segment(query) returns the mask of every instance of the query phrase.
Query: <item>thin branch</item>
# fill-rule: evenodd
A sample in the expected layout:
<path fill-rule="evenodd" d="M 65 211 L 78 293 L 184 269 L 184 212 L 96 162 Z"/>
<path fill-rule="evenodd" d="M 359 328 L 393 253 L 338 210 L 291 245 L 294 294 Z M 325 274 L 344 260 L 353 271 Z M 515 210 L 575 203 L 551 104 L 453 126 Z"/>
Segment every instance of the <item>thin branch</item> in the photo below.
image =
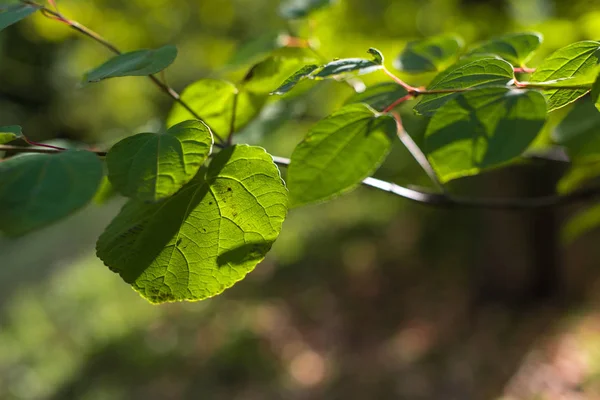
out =
<path fill-rule="evenodd" d="M 24 3 L 37 7 L 46 16 L 52 19 L 60 21 L 65 23 L 78 32 L 94 40 L 117 55 L 123 54 L 116 46 L 115 46 L 97 33 L 75 21 L 69 19 L 59 12 L 53 10 L 29 0 L 20 0 Z M 158 79 L 155 75 L 150 75 L 148 76 L 157 87 L 188 111 L 194 118 L 206 124 L 211 130 L 215 138 L 221 143 L 216 145 L 223 148 L 225 144 L 225 140 L 207 124 L 205 120 L 186 103 L 181 98 L 180 94 L 172 88 Z"/>
<path fill-rule="evenodd" d="M 408 94 L 414 94 L 419 92 L 419 89 L 410 85 L 406 83 L 391 72 L 384 66 L 383 67 L 383 72 L 387 75 L 398 84 L 404 88 L 410 93 Z"/>
<path fill-rule="evenodd" d="M 6 151 L 16 153 L 28 153 L 51 154 L 59 153 L 65 151 L 69 149 L 65 149 L 56 147 L 28 147 L 24 146 L 4 145 L 0 145 L 0 151 Z M 102 151 L 96 151 L 85 149 L 101 157 L 105 157 L 108 152 Z"/>
<path fill-rule="evenodd" d="M 361 184 L 397 195 L 401 197 L 421 204 L 438 207 L 455 208 L 482 208 L 515 211 L 557 207 L 576 203 L 598 198 L 600 198 L 600 187 L 593 187 L 576 191 L 565 195 L 554 195 L 526 198 L 468 198 L 450 195 L 445 193 L 430 193 L 411 189 L 392 183 L 373 178 L 366 178 Z M 281 166 L 286 167 L 290 164 L 290 160 L 286 158 L 273 156 L 274 162 Z"/>

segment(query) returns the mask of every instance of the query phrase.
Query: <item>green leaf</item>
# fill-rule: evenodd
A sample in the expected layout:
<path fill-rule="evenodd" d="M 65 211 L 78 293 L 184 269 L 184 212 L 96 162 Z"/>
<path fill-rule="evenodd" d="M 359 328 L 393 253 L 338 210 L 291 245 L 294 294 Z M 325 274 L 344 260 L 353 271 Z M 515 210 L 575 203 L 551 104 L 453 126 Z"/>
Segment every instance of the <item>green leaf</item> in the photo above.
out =
<path fill-rule="evenodd" d="M 306 65 L 286 79 L 278 88 L 274 90 L 271 94 L 281 95 L 285 94 L 294 88 L 298 83 L 307 78 L 316 70 L 320 67 L 313 64 L 311 65 Z"/>
<path fill-rule="evenodd" d="M 451 63 L 458 58 L 459 53 L 464 45 L 462 39 L 451 35 L 443 35 L 415 41 L 409 42 L 403 51 L 394 62 L 394 67 L 399 70 L 410 73 L 417 73 L 441 71 Z"/>
<path fill-rule="evenodd" d="M 19 126 L 4 126 L 0 128 L 0 144 L 5 144 L 20 138 L 22 135 L 22 128 Z"/>
<path fill-rule="evenodd" d="M 234 67 L 242 65 L 254 63 L 272 51 L 284 46 L 286 38 L 290 37 L 286 34 L 278 31 L 276 32 L 270 32 L 242 44 L 234 53 L 227 63 L 228 67 Z"/>
<path fill-rule="evenodd" d="M 554 131 L 552 135 L 553 142 L 565 147 L 571 159 L 577 162 L 583 162 L 595 159 L 600 158 L 600 114 L 591 100 L 590 95 L 576 102 L 571 110 Z"/>
<path fill-rule="evenodd" d="M 22 20 L 37 11 L 39 7 L 27 4 L 13 4 L 8 6 L 5 8 L 0 8 L 0 31 Z"/>
<path fill-rule="evenodd" d="M 0 231 L 10 236 L 19 236 L 48 225 L 67 216 L 86 205 L 94 197 L 103 175 L 102 163 L 95 154 L 87 151 L 70 150 L 56 154 L 30 154 L 18 156 L 0 162 Z"/>
<path fill-rule="evenodd" d="M 223 135 L 229 133 L 233 109 L 234 99 L 238 95 L 236 110 L 235 132 L 247 124 L 259 113 L 267 99 L 266 95 L 254 93 L 239 89 L 232 83 L 223 80 L 203 79 L 190 85 L 182 92 L 181 99 L 187 104 L 212 128 L 215 133 Z M 189 111 L 176 102 L 167 120 L 168 127 L 176 124 L 193 118 Z"/>
<path fill-rule="evenodd" d="M 138 134 L 127 138 L 114 145 L 107 154 L 106 161 L 108 169 L 108 176 L 115 189 L 125 196 L 148 202 L 157 202 L 173 195 L 192 179 L 211 153 L 213 143 L 213 139 L 209 129 L 201 121 L 192 120 L 182 122 L 170 128 L 165 134 L 147 133 Z"/>
<path fill-rule="evenodd" d="M 163 70 L 173 63 L 177 55 L 177 47 L 168 45 L 155 50 L 140 50 L 119 55 L 111 59 L 97 68 L 87 73 L 84 79 L 84 84 L 88 84 L 94 82 L 98 82 L 105 79 L 117 77 L 132 76 L 145 76 L 154 74 Z"/>
<path fill-rule="evenodd" d="M 297 206 L 327 200 L 356 187 L 364 179 L 375 171 L 388 153 L 397 128 L 394 119 L 387 115 L 380 115 L 364 104 L 351 104 L 344 107 L 316 124 L 310 131 L 307 136 L 294 150 L 287 176 L 292 205 Z"/>
<path fill-rule="evenodd" d="M 592 100 L 594 103 L 596 108 L 600 111 L 600 75 L 598 75 L 592 87 L 591 94 Z"/>
<path fill-rule="evenodd" d="M 592 41 L 583 41 L 569 45 L 558 50 L 544 60 L 532 75 L 530 79 L 531 82 L 544 82 L 564 78 L 569 78 L 587 74 L 593 71 L 599 63 L 600 59 L 600 42 Z M 564 106 L 576 100 L 586 94 L 590 90 L 584 89 L 577 90 L 565 89 L 554 89 L 544 93 L 547 99 L 549 112 Z"/>
<path fill-rule="evenodd" d="M 317 10 L 324 8 L 333 4 L 337 0 L 283 0 L 279 8 L 280 14 L 283 18 L 290 19 L 294 19 L 305 18 L 311 13 Z"/>
<path fill-rule="evenodd" d="M 507 85 L 514 77 L 513 68 L 511 64 L 501 59 L 490 57 L 471 57 L 461 60 L 436 76 L 427 88 L 429 90 L 461 89 L 476 88 L 498 85 Z M 414 109 L 417 113 L 427 116 L 431 116 L 442 106 L 448 101 L 458 95 L 458 93 L 442 93 L 425 95 L 420 102 Z"/>
<path fill-rule="evenodd" d="M 600 177 L 600 159 L 596 159 L 583 162 L 574 162 L 564 176 L 560 180 L 557 185 L 557 189 L 559 193 L 569 193 L 581 188 L 590 182 Z"/>
<path fill-rule="evenodd" d="M 467 55 L 486 54 L 493 54 L 498 56 L 516 66 L 522 67 L 531 57 L 540 45 L 543 38 L 541 34 L 537 33 L 515 33 L 497 37 L 479 44 L 469 51 Z"/>
<path fill-rule="evenodd" d="M 287 192 L 273 159 L 261 148 L 244 145 L 236 145 L 223 150 L 215 156 L 208 168 L 202 168 L 199 174 L 176 195 L 156 205 L 130 200 L 101 236 L 97 244 L 97 254 L 109 268 L 117 273 L 145 298 L 154 303 L 189 300 L 202 300 L 219 294 L 242 279 L 262 260 L 278 236 L 287 211 Z"/>
<path fill-rule="evenodd" d="M 561 239 L 564 244 L 570 244 L 583 235 L 600 227 L 600 205 L 596 205 L 578 213 L 567 222 L 561 232 Z"/>
<path fill-rule="evenodd" d="M 348 76 L 361 75 L 373 72 L 382 69 L 383 58 L 382 54 L 377 50 L 372 48 L 367 51 L 374 56 L 373 60 L 370 60 L 358 58 L 351 58 L 335 60 L 325 65 L 321 68 L 310 75 L 310 78 L 317 79 L 340 79 Z"/>
<path fill-rule="evenodd" d="M 426 153 L 437 174 L 443 182 L 456 178 L 476 174 L 485 169 L 501 165 L 521 155 L 535 138 L 544 125 L 546 114 L 546 104 L 542 94 L 535 91 L 504 88 L 486 88 L 463 93 L 447 103 L 435 113 L 426 131 L 425 140 Z"/>
<path fill-rule="evenodd" d="M 359 103 L 363 103 L 367 104 L 376 110 L 381 111 L 392 104 L 395 101 L 407 95 L 408 93 L 406 89 L 394 82 L 386 82 L 371 86 L 366 88 L 366 90 L 360 93 L 356 93 L 346 100 L 345 104 Z"/>

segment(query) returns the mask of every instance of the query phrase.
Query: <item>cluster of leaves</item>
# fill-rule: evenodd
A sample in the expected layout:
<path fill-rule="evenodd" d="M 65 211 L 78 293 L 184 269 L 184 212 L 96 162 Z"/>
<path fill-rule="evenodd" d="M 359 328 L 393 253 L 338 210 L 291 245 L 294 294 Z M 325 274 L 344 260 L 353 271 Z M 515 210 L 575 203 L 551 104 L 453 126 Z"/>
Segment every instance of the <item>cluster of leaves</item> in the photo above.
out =
<path fill-rule="evenodd" d="M 576 42 L 551 54 L 533 72 L 525 65 L 541 42 L 541 36 L 532 32 L 505 35 L 467 48 L 460 38 L 446 35 L 410 42 L 392 64 L 405 74 L 436 74 L 426 88 L 413 88 L 387 70 L 382 53 L 369 48 L 370 58 L 354 58 L 323 62 L 308 40 L 288 36 L 266 51 L 258 46 L 259 57 L 241 82 L 204 78 L 189 85 L 177 99 L 166 121 L 165 133 L 141 133 L 125 138 L 109 149 L 104 160 L 95 152 L 72 149 L 49 154 L 27 154 L 10 157 L 0 163 L 0 231 L 10 236 L 20 236 L 59 220 L 88 204 L 101 188 L 105 169 L 111 188 L 129 200 L 97 241 L 97 256 L 152 303 L 212 298 L 244 277 L 264 258 L 279 234 L 289 207 L 326 201 L 353 189 L 377 170 L 404 129 L 394 109 L 410 98 L 419 100 L 413 110 L 429 120 L 422 151 L 440 183 L 517 162 L 541 133 L 549 113 L 578 100 L 553 134 L 554 144 L 566 148 L 574 164 L 557 189 L 563 192 L 576 190 L 600 174 L 600 118 L 599 41 Z M 342 108 L 315 124 L 293 152 L 284 184 L 274 159 L 262 148 L 232 142 L 234 135 L 255 119 L 268 101 L 327 79 L 341 81 L 378 71 L 394 79 L 353 94 Z M 166 87 L 155 75 L 169 66 L 178 55 L 174 45 L 119 54 L 84 76 L 84 84 L 124 76 L 149 76 Z M 0 6 L 0 30 L 43 8 L 30 2 Z M 281 14 L 287 18 L 302 18 L 332 2 L 320 0 L 293 0 L 282 3 Z M 19 126 L 0 127 L 0 145 L 17 140 L 22 136 Z"/>

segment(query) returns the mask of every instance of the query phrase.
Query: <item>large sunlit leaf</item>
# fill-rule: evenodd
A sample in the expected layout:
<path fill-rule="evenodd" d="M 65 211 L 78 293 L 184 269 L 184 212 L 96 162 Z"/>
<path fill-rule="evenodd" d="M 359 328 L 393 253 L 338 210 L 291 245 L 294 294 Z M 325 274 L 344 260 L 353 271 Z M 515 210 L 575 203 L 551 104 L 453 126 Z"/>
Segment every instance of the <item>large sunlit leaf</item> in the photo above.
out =
<path fill-rule="evenodd" d="M 19 236 L 50 224 L 67 216 L 86 205 L 94 196 L 103 176 L 102 163 L 95 154 L 87 151 L 70 150 L 57 154 L 30 154 L 18 156 L 0 162 L 0 231 L 10 236 Z"/>
<path fill-rule="evenodd" d="M 442 35 L 420 40 L 409 42 L 403 51 L 394 61 L 394 67 L 399 70 L 410 73 L 417 73 L 441 71 L 452 62 L 458 58 L 459 53 L 463 46 L 463 41 L 458 37 L 451 35 Z"/>
<path fill-rule="evenodd" d="M 570 112 L 561 122 L 553 132 L 552 138 L 556 143 L 565 147 L 571 159 L 578 162 L 582 162 L 600 158 L 600 113 L 595 107 L 589 95 L 576 102 Z"/>
<path fill-rule="evenodd" d="M 426 89 L 430 90 L 465 89 L 508 84 L 514 77 L 513 68 L 511 64 L 503 60 L 492 57 L 471 57 L 461 60 L 436 76 Z M 458 93 L 425 94 L 422 99 L 414 109 L 418 114 L 429 116 L 433 115 L 435 111 L 451 99 L 458 95 Z"/>
<path fill-rule="evenodd" d="M 234 105 L 234 99 L 237 93 L 236 116 L 234 130 L 237 131 L 250 122 L 260 111 L 268 97 L 261 93 L 254 93 L 238 88 L 232 83 L 223 80 L 203 79 L 188 86 L 181 95 L 182 100 L 190 106 L 217 134 L 224 136 L 229 133 Z M 176 103 L 170 113 L 166 125 L 171 126 L 194 117 L 191 113 L 178 103 Z"/>
<path fill-rule="evenodd" d="M 600 61 L 600 42 L 594 41 L 583 41 L 569 45 L 558 50 L 544 60 L 532 75 L 530 79 L 531 82 L 544 82 L 564 78 L 568 78 L 585 75 L 595 70 Z M 555 89 L 544 92 L 548 103 L 548 110 L 551 111 L 564 106 L 578 99 L 587 93 L 590 89 L 571 90 L 573 89 Z"/>
<path fill-rule="evenodd" d="M 427 128 L 425 140 L 426 153 L 437 174 L 443 182 L 459 177 L 476 174 L 482 170 L 503 164 L 521 155 L 533 141 L 544 124 L 546 116 L 546 104 L 542 94 L 536 91 L 504 88 L 486 88 L 463 93 L 446 103 L 433 117 Z"/>
<path fill-rule="evenodd" d="M 140 50 L 122 54 L 111 59 L 97 68 L 87 73 L 84 79 L 84 83 L 88 83 L 97 82 L 109 78 L 129 76 L 145 76 L 155 74 L 163 70 L 173 63 L 177 55 L 177 48 L 171 45 L 167 45 L 158 49 L 152 50 Z"/>
<path fill-rule="evenodd" d="M 202 168 L 197 176 L 177 194 L 156 205 L 130 200 L 101 236 L 97 244 L 97 254 L 109 268 L 117 273 L 145 298 L 154 303 L 189 300 L 201 300 L 217 295 L 241 280 L 262 260 L 278 236 L 287 211 L 287 192 L 273 159 L 261 148 L 238 145 L 223 150 L 214 157 L 208 168 Z"/>
<path fill-rule="evenodd" d="M 337 1 L 335 0 L 282 0 L 279 11 L 281 16 L 287 19 L 295 19 L 307 17 L 311 13 L 315 11 L 326 7 L 331 5 Z"/>
<path fill-rule="evenodd" d="M 538 33 L 513 33 L 490 39 L 477 45 L 468 52 L 469 55 L 482 54 L 493 54 L 502 58 L 516 66 L 523 66 L 531 57 L 540 45 L 542 41 L 542 35 Z"/>
<path fill-rule="evenodd" d="M 350 104 L 317 123 L 310 131 L 305 139 L 297 146 L 292 155 L 287 177 L 292 205 L 296 206 L 326 200 L 356 187 L 364 179 L 375 171 L 388 153 L 397 128 L 394 119 L 387 115 L 379 114 L 364 104 Z"/>
<path fill-rule="evenodd" d="M 210 131 L 202 122 L 194 120 L 182 122 L 170 128 L 165 134 L 149 133 L 142 133 L 124 139 L 113 146 L 108 153 L 106 158 L 109 179 L 114 188 L 124 195 L 141 201 L 156 202 L 174 194 L 194 177 L 211 152 L 213 141 Z"/>
<path fill-rule="evenodd" d="M 5 5 L 0 5 L 0 31 L 22 20 L 37 11 L 40 8 L 29 4 L 10 4 L 3 7 Z"/>
<path fill-rule="evenodd" d="M 22 130 L 20 126 L 2 126 L 4 127 L 0 127 L 0 144 L 5 144 L 15 140 L 21 137 L 22 137 Z"/>
<path fill-rule="evenodd" d="M 366 90 L 362 92 L 353 94 L 351 97 L 346 100 L 346 104 L 359 103 L 363 103 L 367 104 L 377 111 L 382 111 L 397 100 L 407 95 L 408 93 L 406 89 L 394 82 L 386 82 L 378 84 L 366 88 Z"/>

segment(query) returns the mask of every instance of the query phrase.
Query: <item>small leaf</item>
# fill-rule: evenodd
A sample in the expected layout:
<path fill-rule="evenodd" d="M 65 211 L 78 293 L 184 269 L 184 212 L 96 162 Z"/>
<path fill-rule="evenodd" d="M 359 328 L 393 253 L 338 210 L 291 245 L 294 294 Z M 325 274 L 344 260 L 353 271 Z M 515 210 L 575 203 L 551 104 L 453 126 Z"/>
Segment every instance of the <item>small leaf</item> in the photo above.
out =
<path fill-rule="evenodd" d="M 596 108 L 600 111 L 600 75 L 598 75 L 592 87 L 591 94 L 592 100 L 594 103 Z"/>
<path fill-rule="evenodd" d="M 103 176 L 102 163 L 95 154 L 87 151 L 70 150 L 56 154 L 28 154 L 10 158 L 0 163 L 0 231 L 10 236 L 19 236 L 48 225 L 69 215 L 86 205 L 94 196 Z"/>
<path fill-rule="evenodd" d="M 358 58 L 350 58 L 333 61 L 325 65 L 320 69 L 312 73 L 310 77 L 314 79 L 339 79 L 346 76 L 361 75 L 373 72 L 382 69 L 383 55 L 377 50 L 372 48 L 367 51 L 374 56 L 374 60 L 370 60 Z"/>
<path fill-rule="evenodd" d="M 87 73 L 84 79 L 84 84 L 95 82 L 110 78 L 129 76 L 145 76 L 154 74 L 163 70 L 173 63 L 177 55 L 177 47 L 168 45 L 155 50 L 140 50 L 119 55 L 111 59 L 97 68 Z"/>
<path fill-rule="evenodd" d="M 327 200 L 356 187 L 364 179 L 376 170 L 390 150 L 391 143 L 396 134 L 396 124 L 394 119 L 387 115 L 380 115 L 364 104 L 351 104 L 344 107 L 316 124 L 310 131 L 305 139 L 294 150 L 288 172 L 288 182 L 292 204 L 295 206 Z"/>
<path fill-rule="evenodd" d="M 462 40 L 456 36 L 448 35 L 443 35 L 415 41 L 409 42 L 403 51 L 394 62 L 394 67 L 399 70 L 410 73 L 417 73 L 441 71 L 450 63 L 457 59 L 460 51 L 464 45 Z"/>
<path fill-rule="evenodd" d="M 600 113 L 595 107 L 589 95 L 576 102 L 571 110 L 554 131 L 552 135 L 554 142 L 567 148 L 567 151 L 571 159 L 577 162 L 584 162 L 591 159 L 600 158 Z"/>
<path fill-rule="evenodd" d="M 182 122 L 170 128 L 165 134 L 143 133 L 129 137 L 119 142 L 111 148 L 107 155 L 106 160 L 110 182 L 122 195 L 146 202 L 156 202 L 171 196 L 177 192 L 194 177 L 211 152 L 213 141 L 210 131 L 202 122 L 189 120 Z"/>
<path fill-rule="evenodd" d="M 558 192 L 563 194 L 572 192 L 586 185 L 590 182 L 600 177 L 600 158 L 594 159 L 583 162 L 579 162 L 575 161 L 564 176 L 560 180 L 557 185 Z"/>
<path fill-rule="evenodd" d="M 463 93 L 448 102 L 435 113 L 426 131 L 425 144 L 427 156 L 443 183 L 455 178 L 476 174 L 485 169 L 501 165 L 521 155 L 533 141 L 544 124 L 546 116 L 546 104 L 541 92 L 504 88 L 486 88 Z"/>
<path fill-rule="evenodd" d="M 287 192 L 273 159 L 261 148 L 244 145 L 236 145 L 223 150 L 215 156 L 208 168 L 202 168 L 199 174 L 177 194 L 158 204 L 148 204 L 133 200 L 129 201 L 100 237 L 97 244 L 97 255 L 112 270 L 118 274 L 145 298 L 154 303 L 202 300 L 219 294 L 242 279 L 262 261 L 279 234 L 287 212 Z"/>
<path fill-rule="evenodd" d="M 22 136 L 22 128 L 19 126 L 4 126 L 0 128 L 0 144 L 5 144 L 18 139 Z"/>
<path fill-rule="evenodd" d="M 493 54 L 498 56 L 516 66 L 521 67 L 528 61 L 540 45 L 543 39 L 541 34 L 537 33 L 515 33 L 497 37 L 479 44 L 469 51 L 467 55 L 486 54 Z"/>
<path fill-rule="evenodd" d="M 381 111 L 392 104 L 395 101 L 407 95 L 408 93 L 406 89 L 394 82 L 385 82 L 368 87 L 362 92 L 353 94 L 344 104 L 363 103 L 367 104 L 376 110 Z"/>
<path fill-rule="evenodd" d="M 427 89 L 432 90 L 478 88 L 497 85 L 506 85 L 514 78 L 513 67 L 507 62 L 498 58 L 486 57 L 472 57 L 461 60 L 435 77 Z M 429 116 L 433 115 L 435 111 L 451 99 L 457 96 L 459 93 L 443 93 L 441 94 L 435 94 L 425 95 L 418 105 L 413 109 L 418 113 L 422 115 Z"/>
<path fill-rule="evenodd" d="M 283 18 L 290 19 L 294 19 L 305 18 L 311 13 L 317 10 L 324 8 L 333 4 L 337 0 L 283 0 L 280 6 L 280 14 Z"/>
<path fill-rule="evenodd" d="M 583 41 L 569 45 L 558 50 L 544 60 L 532 75 L 530 79 L 531 82 L 544 82 L 564 78 L 569 78 L 588 74 L 596 68 L 600 61 L 600 42 L 592 41 Z M 586 94 L 590 90 L 586 89 L 577 90 L 565 89 L 554 89 L 544 93 L 547 99 L 549 112 L 564 106 L 576 100 Z"/>
<path fill-rule="evenodd" d="M 29 4 L 13 4 L 8 6 L 5 8 L 0 8 L 0 31 L 24 19 L 35 12 L 40 8 Z"/>
<path fill-rule="evenodd" d="M 318 65 L 311 64 L 313 65 L 307 65 L 303 67 L 288 78 L 275 90 L 271 94 L 281 95 L 285 94 L 294 88 L 298 83 L 307 78 L 316 70 L 319 68 Z"/>
<path fill-rule="evenodd" d="M 234 131 L 239 130 L 247 124 L 259 113 L 267 99 L 266 95 L 238 89 L 234 84 L 223 80 L 203 79 L 190 85 L 182 92 L 181 99 L 186 103 L 212 128 L 214 133 L 223 135 L 229 133 L 233 109 L 234 98 L 238 92 Z M 193 118 L 189 111 L 176 102 L 167 119 L 167 125 L 172 126 L 176 124 Z"/>
<path fill-rule="evenodd" d="M 385 64 L 384 63 L 384 57 L 382 53 L 377 49 L 373 48 L 370 48 L 367 52 L 373 56 L 373 61 L 378 64 L 381 65 Z"/>
<path fill-rule="evenodd" d="M 570 244 L 583 235 L 600 227 L 600 205 L 595 205 L 587 209 L 578 213 L 566 223 L 561 232 L 561 241 L 565 244 Z"/>

